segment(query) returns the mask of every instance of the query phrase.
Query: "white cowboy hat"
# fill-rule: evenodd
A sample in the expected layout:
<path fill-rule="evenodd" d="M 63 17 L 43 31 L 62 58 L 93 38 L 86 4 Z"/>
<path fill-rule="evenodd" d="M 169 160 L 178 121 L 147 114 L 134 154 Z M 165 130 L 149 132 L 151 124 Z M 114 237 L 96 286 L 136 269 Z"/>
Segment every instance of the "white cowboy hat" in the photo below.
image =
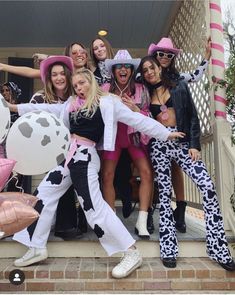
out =
<path fill-rule="evenodd" d="M 115 55 L 113 59 L 106 59 L 105 62 L 105 66 L 110 75 L 111 74 L 113 66 L 119 64 L 129 64 L 133 65 L 135 71 L 137 69 L 140 63 L 141 59 L 139 58 L 133 59 L 127 50 L 118 50 L 117 54 Z"/>

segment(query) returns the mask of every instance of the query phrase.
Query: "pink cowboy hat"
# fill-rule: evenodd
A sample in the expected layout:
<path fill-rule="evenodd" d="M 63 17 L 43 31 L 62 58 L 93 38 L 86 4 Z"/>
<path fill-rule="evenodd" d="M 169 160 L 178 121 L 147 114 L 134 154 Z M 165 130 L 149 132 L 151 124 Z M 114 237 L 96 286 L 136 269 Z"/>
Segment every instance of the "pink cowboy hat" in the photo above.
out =
<path fill-rule="evenodd" d="M 148 51 L 148 55 L 152 55 L 157 51 L 169 51 L 173 53 L 177 56 L 181 51 L 181 49 L 175 48 L 171 39 L 169 38 L 164 37 L 156 44 L 153 43 L 149 46 Z"/>
<path fill-rule="evenodd" d="M 112 68 L 114 65 L 121 64 L 129 64 L 133 65 L 135 71 L 139 65 L 141 59 L 139 58 L 133 59 L 127 50 L 118 50 L 117 54 L 115 55 L 113 59 L 106 59 L 105 62 L 105 66 L 109 73 L 110 74 L 111 74 Z"/>
<path fill-rule="evenodd" d="M 70 71 L 72 73 L 74 68 L 73 66 L 73 62 L 72 58 L 66 56 L 60 55 L 56 55 L 58 56 L 51 56 L 44 60 L 40 63 L 40 71 L 41 79 L 45 84 L 46 76 L 47 72 L 49 67 L 50 66 L 56 63 L 63 63 Z"/>

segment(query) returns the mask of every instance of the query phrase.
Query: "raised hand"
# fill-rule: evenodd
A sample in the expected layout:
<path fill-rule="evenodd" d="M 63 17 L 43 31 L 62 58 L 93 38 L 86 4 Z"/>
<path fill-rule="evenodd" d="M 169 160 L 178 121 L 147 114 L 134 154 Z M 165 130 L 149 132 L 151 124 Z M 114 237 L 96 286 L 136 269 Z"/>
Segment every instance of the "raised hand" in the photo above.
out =
<path fill-rule="evenodd" d="M 206 50 L 205 55 L 205 59 L 209 61 L 209 60 L 211 56 L 211 37 L 209 36 L 207 40 L 207 42 L 205 48 Z"/>
<path fill-rule="evenodd" d="M 132 98 L 125 93 L 121 98 L 123 103 L 133 111 L 136 112 L 140 112 L 140 111 L 139 107 L 135 104 Z"/>
<path fill-rule="evenodd" d="M 34 55 L 32 56 L 34 60 L 34 62 L 40 64 L 40 62 L 46 59 L 47 57 L 48 59 L 48 55 L 39 53 L 34 53 L 36 54 L 32 54 Z"/>

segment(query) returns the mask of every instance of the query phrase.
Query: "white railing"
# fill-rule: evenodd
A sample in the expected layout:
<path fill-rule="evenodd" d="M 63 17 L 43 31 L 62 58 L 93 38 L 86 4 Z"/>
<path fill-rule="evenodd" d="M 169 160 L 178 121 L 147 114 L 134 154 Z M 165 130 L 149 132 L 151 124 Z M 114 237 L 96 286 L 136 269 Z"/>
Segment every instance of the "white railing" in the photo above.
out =
<path fill-rule="evenodd" d="M 181 53 L 180 57 L 177 61 L 177 69 L 183 72 L 193 72 L 198 66 L 204 57 L 207 35 L 206 12 L 208 4 L 207 2 L 194 0 L 190 1 L 183 1 L 174 21 L 171 25 L 169 35 L 173 40 L 177 48 L 181 48 L 183 52 Z M 209 93 L 205 88 L 205 86 L 208 82 L 208 71 L 206 71 L 201 80 L 196 83 L 190 83 L 189 87 L 198 112 L 202 134 L 202 159 L 206 165 L 209 173 L 214 181 L 215 170 L 214 163 L 214 154 L 213 135 L 211 124 L 211 109 Z M 190 206 L 202 208 L 202 204 L 201 197 L 194 183 L 185 175 L 184 177 L 185 187 L 185 192 L 186 200 Z"/>
<path fill-rule="evenodd" d="M 235 236 L 235 203 L 233 206 L 231 203 L 231 197 L 235 192 L 235 146 L 232 146 L 231 139 L 232 138 L 226 137 L 222 139 L 222 153 L 223 157 L 222 166 L 223 176 L 224 174 L 223 181 L 223 198 L 221 204 L 224 215 L 224 219 L 227 230 L 228 229 L 232 230 L 232 231 Z"/>

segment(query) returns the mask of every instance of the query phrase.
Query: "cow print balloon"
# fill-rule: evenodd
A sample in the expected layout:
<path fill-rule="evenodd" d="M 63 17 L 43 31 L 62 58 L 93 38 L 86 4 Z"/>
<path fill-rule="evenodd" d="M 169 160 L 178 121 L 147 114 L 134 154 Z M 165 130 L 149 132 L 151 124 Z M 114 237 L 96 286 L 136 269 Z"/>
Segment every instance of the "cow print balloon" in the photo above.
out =
<path fill-rule="evenodd" d="M 17 161 L 13 171 L 26 175 L 36 175 L 44 173 L 54 168 L 64 161 L 69 147 L 70 135 L 68 128 L 64 124 L 64 123 L 53 114 L 43 111 L 36 111 L 25 114 L 15 121 L 11 128 L 7 137 L 6 146 L 7 157 Z"/>
<path fill-rule="evenodd" d="M 0 95 L 0 143 L 1 143 L 6 139 L 10 126 L 10 111 L 8 107 L 6 102 L 1 94 Z"/>

